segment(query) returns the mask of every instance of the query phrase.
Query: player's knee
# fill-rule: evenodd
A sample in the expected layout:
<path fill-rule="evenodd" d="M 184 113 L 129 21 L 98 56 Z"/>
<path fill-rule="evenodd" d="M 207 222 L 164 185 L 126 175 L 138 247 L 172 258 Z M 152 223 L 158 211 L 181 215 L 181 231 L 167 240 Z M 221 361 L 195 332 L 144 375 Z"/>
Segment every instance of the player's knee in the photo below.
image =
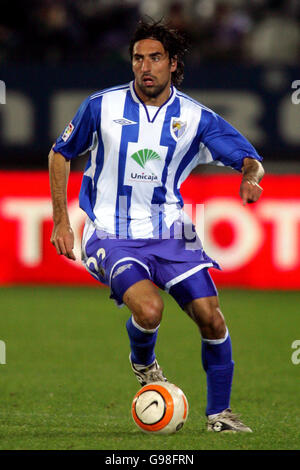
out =
<path fill-rule="evenodd" d="M 212 339 L 215 339 L 224 337 L 226 332 L 226 325 L 224 317 L 220 309 L 216 308 L 211 314 L 206 330 L 208 329 Z M 203 337 L 205 337 L 204 334 Z"/>
<path fill-rule="evenodd" d="M 139 325 L 146 329 L 153 329 L 159 326 L 162 317 L 163 307 L 163 303 L 161 298 L 157 296 L 150 297 L 152 298 L 142 300 L 138 310 L 134 315 Z"/>
<path fill-rule="evenodd" d="M 216 339 L 224 337 L 226 332 L 226 324 L 222 313 L 219 308 L 212 309 L 206 316 L 205 320 L 200 327 L 202 337 L 209 339 Z"/>

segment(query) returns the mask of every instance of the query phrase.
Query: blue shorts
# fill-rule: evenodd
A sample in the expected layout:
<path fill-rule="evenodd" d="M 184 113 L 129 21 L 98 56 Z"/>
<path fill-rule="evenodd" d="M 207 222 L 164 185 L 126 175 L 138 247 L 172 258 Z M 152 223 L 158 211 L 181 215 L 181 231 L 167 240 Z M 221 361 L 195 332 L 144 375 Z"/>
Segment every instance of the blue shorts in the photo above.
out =
<path fill-rule="evenodd" d="M 202 297 L 217 296 L 217 290 L 207 268 L 213 268 L 220 269 L 219 265 L 205 253 L 202 247 L 194 250 L 187 249 L 183 239 L 170 239 L 161 240 L 153 239 L 131 239 L 103 238 L 95 229 L 87 235 L 83 235 L 82 248 L 82 261 L 88 271 L 94 278 L 111 288 L 111 297 L 119 306 L 123 306 L 123 295 L 129 287 L 139 281 L 147 279 L 151 281 L 160 288 L 170 293 L 182 309 L 191 300 Z"/>

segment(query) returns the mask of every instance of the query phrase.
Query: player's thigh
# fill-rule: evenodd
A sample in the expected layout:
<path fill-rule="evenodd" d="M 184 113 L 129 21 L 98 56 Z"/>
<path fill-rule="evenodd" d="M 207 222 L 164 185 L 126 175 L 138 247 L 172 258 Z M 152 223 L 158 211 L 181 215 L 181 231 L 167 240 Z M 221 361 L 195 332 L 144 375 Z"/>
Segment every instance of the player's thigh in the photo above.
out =
<path fill-rule="evenodd" d="M 123 302 L 125 303 L 132 313 L 134 318 L 139 325 L 147 329 L 157 328 L 161 320 L 164 304 L 163 306 L 163 301 L 156 286 L 149 280 L 145 279 L 146 280 L 141 280 L 130 286 L 125 292 L 123 296 Z"/>

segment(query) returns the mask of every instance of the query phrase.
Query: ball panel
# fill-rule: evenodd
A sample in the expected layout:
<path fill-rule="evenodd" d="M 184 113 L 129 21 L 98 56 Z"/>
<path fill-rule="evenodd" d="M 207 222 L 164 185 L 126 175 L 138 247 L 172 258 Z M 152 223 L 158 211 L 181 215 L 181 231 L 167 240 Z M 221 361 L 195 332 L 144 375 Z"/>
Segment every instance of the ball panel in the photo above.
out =
<path fill-rule="evenodd" d="M 184 410 L 183 419 L 186 420 L 188 412 L 188 403 L 186 398 L 184 394 L 185 393 L 182 393 L 182 397 L 184 405 Z"/>
<path fill-rule="evenodd" d="M 152 425 L 160 421 L 164 417 L 166 410 L 166 405 L 163 396 L 156 391 L 150 390 L 139 395 L 136 399 L 135 404 L 135 408 L 136 414 L 139 418 L 140 421 L 144 424 L 150 424 Z"/>
<path fill-rule="evenodd" d="M 172 434 L 178 432 L 183 426 L 187 418 L 188 410 L 188 403 L 186 398 L 184 394 L 180 388 L 174 384 L 169 383 L 163 385 L 169 388 L 169 390 L 172 395 L 174 403 L 174 413 L 172 418 L 169 424 L 163 429 L 158 433 L 163 434 Z"/>
<path fill-rule="evenodd" d="M 133 400 L 132 407 L 132 414 L 133 418 L 136 423 L 141 429 L 145 431 L 156 432 L 160 431 L 168 425 L 171 420 L 173 416 L 174 410 L 174 404 L 172 396 L 168 390 L 163 386 L 156 383 L 152 383 L 154 384 L 149 384 L 143 387 L 138 391 Z M 157 422 L 153 424 L 147 424 L 143 423 L 137 413 L 136 407 L 136 403 L 139 397 L 147 391 L 154 391 L 160 394 L 165 402 L 165 412 L 161 419 Z"/>

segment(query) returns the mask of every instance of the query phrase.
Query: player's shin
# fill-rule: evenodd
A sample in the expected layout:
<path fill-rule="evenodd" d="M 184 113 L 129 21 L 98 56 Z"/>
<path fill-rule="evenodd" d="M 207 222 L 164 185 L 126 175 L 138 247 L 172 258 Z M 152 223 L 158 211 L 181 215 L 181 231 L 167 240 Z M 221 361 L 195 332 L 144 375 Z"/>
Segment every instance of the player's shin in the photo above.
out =
<path fill-rule="evenodd" d="M 234 365 L 232 358 L 232 349 L 230 336 L 227 329 L 226 331 L 225 338 L 214 340 L 202 338 L 202 363 L 207 376 L 207 399 L 206 416 L 218 413 L 230 407 L 231 386 L 233 377 Z"/>
<path fill-rule="evenodd" d="M 158 330 L 159 326 L 154 329 L 147 330 L 137 324 L 132 316 L 127 320 L 126 326 L 130 342 L 131 352 L 131 360 L 134 364 L 146 366 L 152 364 L 155 359 L 155 353 L 154 351 L 157 338 Z"/>

